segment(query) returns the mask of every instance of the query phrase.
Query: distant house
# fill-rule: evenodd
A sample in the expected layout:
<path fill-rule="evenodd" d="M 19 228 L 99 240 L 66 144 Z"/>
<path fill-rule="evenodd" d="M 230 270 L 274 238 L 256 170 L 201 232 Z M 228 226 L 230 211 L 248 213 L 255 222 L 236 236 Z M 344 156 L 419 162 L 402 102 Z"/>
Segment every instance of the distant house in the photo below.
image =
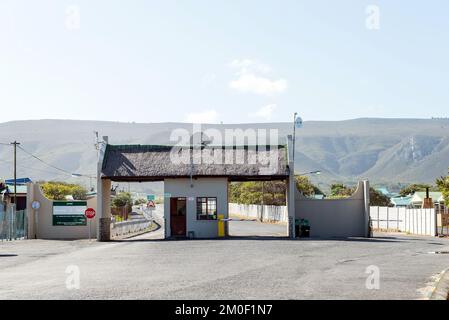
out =
<path fill-rule="evenodd" d="M 376 188 L 375 190 L 385 196 L 386 196 L 391 199 L 392 198 L 396 198 L 400 196 L 398 195 L 400 194 L 391 192 L 385 187 L 378 187 L 380 188 Z"/>
<path fill-rule="evenodd" d="M 416 191 L 411 198 L 411 206 L 415 208 L 421 208 L 425 198 L 426 198 L 426 192 L 424 191 Z M 435 205 L 438 204 L 444 204 L 444 200 L 441 192 L 429 192 L 429 197 L 431 198 Z"/>
<path fill-rule="evenodd" d="M 411 196 L 407 196 L 403 197 L 397 196 L 399 197 L 394 197 L 390 198 L 390 200 L 394 207 L 405 207 L 407 208 L 411 206 L 411 201 L 412 197 Z"/>
<path fill-rule="evenodd" d="M 16 196 L 17 200 L 17 210 L 22 210 L 26 209 L 27 185 L 23 185 L 17 184 L 16 189 L 17 187 L 17 192 Z M 2 201 L 6 203 L 6 205 L 8 205 L 14 203 L 14 185 L 8 184 L 6 184 L 6 189 L 2 191 L 0 195 L 1 195 Z"/>
<path fill-rule="evenodd" d="M 390 193 L 387 188 L 383 187 L 378 187 L 380 188 L 376 188 L 376 192 L 377 191 L 386 196 L 388 196 Z"/>

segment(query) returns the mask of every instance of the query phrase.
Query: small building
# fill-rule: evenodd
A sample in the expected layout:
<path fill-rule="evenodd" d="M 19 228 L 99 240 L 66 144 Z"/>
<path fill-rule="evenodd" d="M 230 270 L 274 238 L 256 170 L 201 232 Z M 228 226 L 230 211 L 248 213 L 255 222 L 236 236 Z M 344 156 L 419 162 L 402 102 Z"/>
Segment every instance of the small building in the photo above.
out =
<path fill-rule="evenodd" d="M 392 197 L 390 200 L 394 207 L 403 207 L 407 208 L 411 206 L 411 201 L 412 197 L 410 196 L 400 197 L 400 196 L 398 197 Z"/>
<path fill-rule="evenodd" d="M 14 195 L 14 185 L 10 184 L 6 184 L 6 189 L 3 190 L 0 195 L 4 203 L 7 205 L 13 204 L 15 197 L 17 200 L 17 205 L 16 210 L 22 210 L 26 209 L 27 197 L 27 186 L 18 184 L 16 186 L 16 197 Z"/>
<path fill-rule="evenodd" d="M 400 197 L 398 193 L 390 192 L 387 187 L 379 187 L 375 189 L 377 191 L 383 195 L 391 199 L 392 198 L 396 198 Z"/>
<path fill-rule="evenodd" d="M 411 206 L 415 208 L 422 208 L 424 201 L 426 197 L 426 192 L 424 191 L 416 191 L 411 198 Z M 440 205 L 444 204 L 444 200 L 443 196 L 441 192 L 429 192 L 429 198 L 431 198 L 435 206 L 436 205 Z"/>
<path fill-rule="evenodd" d="M 228 218 L 228 191 L 229 183 L 233 181 L 272 180 L 282 180 L 287 181 L 289 177 L 289 170 L 286 146 L 212 146 L 202 147 L 198 150 L 190 147 L 180 147 L 153 145 L 109 145 L 105 148 L 101 171 L 102 189 L 102 206 L 108 206 L 110 196 L 111 181 L 126 182 L 164 181 L 164 205 L 165 237 L 179 237 L 214 238 L 219 236 L 218 222 Z M 176 156 L 183 154 L 189 156 L 183 161 Z M 107 219 L 103 220 L 104 229 L 108 230 Z M 104 208 L 102 212 L 108 214 L 111 210 Z M 228 234 L 225 222 L 225 234 Z"/>

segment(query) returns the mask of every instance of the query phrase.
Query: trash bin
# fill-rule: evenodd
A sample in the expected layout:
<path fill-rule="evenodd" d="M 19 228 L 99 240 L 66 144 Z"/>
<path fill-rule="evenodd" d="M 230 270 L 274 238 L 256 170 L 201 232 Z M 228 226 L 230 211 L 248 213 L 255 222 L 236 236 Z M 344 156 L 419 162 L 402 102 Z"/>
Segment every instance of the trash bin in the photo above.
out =
<path fill-rule="evenodd" d="M 307 226 L 303 225 L 302 224 L 301 229 L 300 237 L 310 237 L 310 226 Z"/>
<path fill-rule="evenodd" d="M 310 228 L 309 221 L 306 219 L 295 219 L 295 233 L 296 237 L 310 237 Z"/>
<path fill-rule="evenodd" d="M 300 233 L 301 237 L 310 237 L 310 225 L 308 220 L 304 219 L 302 219 L 301 227 L 301 231 Z"/>
<path fill-rule="evenodd" d="M 295 237 L 300 237 L 301 231 L 301 219 L 295 219 Z"/>

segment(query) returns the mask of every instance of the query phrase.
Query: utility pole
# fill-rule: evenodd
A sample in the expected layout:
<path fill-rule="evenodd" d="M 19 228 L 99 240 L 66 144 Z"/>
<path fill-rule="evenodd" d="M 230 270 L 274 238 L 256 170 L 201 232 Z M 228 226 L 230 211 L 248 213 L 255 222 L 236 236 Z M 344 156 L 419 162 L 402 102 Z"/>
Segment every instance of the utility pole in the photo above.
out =
<path fill-rule="evenodd" d="M 17 156 L 16 158 L 17 145 L 19 145 L 21 144 L 16 141 L 15 141 L 10 144 L 14 146 L 14 158 L 13 162 L 14 168 L 14 202 L 15 212 L 17 209 Z"/>
<path fill-rule="evenodd" d="M 295 152 L 295 148 L 296 132 L 296 122 L 297 112 L 294 113 L 293 126 L 293 151 L 292 149 L 293 153 L 292 158 L 294 164 Z"/>

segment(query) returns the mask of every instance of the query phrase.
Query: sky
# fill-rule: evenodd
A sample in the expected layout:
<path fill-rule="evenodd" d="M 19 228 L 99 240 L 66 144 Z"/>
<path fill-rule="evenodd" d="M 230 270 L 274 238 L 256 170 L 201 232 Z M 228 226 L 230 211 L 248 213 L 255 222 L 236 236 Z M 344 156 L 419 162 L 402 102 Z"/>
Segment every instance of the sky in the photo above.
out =
<path fill-rule="evenodd" d="M 278 122 L 291 121 L 295 111 L 305 120 L 339 120 L 366 117 L 422 118 L 449 117 L 449 2 L 445 0 L 417 1 L 371 1 L 355 0 L 328 1 L 200 0 L 158 1 L 42 0 L 38 1 L 0 0 L 0 122 L 34 119 L 72 119 L 135 122 L 198 122 L 207 123 Z"/>

